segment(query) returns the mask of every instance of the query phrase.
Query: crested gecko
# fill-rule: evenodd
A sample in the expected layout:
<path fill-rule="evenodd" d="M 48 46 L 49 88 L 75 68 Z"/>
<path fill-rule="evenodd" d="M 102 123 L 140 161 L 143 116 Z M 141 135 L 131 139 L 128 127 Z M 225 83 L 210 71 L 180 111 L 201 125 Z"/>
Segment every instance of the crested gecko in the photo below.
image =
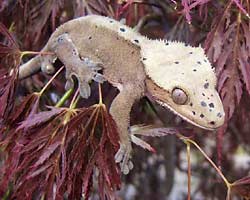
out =
<path fill-rule="evenodd" d="M 107 81 L 119 89 L 119 93 L 114 99 L 110 108 L 110 113 L 115 121 L 119 132 L 120 140 L 120 148 L 115 156 L 116 161 L 121 163 L 121 169 L 123 173 L 127 174 L 132 167 L 131 158 L 131 143 L 129 133 L 129 117 L 132 106 L 135 101 L 148 94 L 157 102 L 162 106 L 168 108 L 185 120 L 201 128 L 213 130 L 221 126 L 224 122 L 224 113 L 223 106 L 216 88 L 216 76 L 213 68 L 201 47 L 192 47 L 181 42 L 158 40 L 151 40 L 123 24 L 110 18 L 96 15 L 89 15 L 69 21 L 58 27 L 54 32 L 41 52 L 54 52 L 54 55 L 39 55 L 33 58 L 26 63 L 20 66 L 19 74 L 19 78 L 22 79 L 40 70 L 46 72 L 53 71 L 53 63 L 57 58 L 65 65 L 66 71 L 66 80 L 65 88 L 68 89 L 74 86 L 72 76 L 77 77 L 80 94 L 83 98 L 88 98 L 91 94 L 89 83 L 92 80 L 99 82 Z"/>

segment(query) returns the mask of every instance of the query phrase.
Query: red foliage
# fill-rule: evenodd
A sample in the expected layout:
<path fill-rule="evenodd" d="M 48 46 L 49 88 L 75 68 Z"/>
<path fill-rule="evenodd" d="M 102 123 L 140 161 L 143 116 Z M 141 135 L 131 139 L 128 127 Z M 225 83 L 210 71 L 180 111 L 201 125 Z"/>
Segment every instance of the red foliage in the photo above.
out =
<path fill-rule="evenodd" d="M 13 37 L 2 23 L 0 23 L 0 32 L 6 39 L 4 42 L 0 43 L 0 56 L 1 60 L 0 71 L 0 117 L 5 120 L 8 114 L 9 115 L 10 114 L 13 107 L 13 104 L 17 82 L 17 78 L 18 70 L 17 68 L 20 62 L 20 52 L 18 46 L 15 41 Z"/>
<path fill-rule="evenodd" d="M 226 115 L 226 120 L 224 126 L 219 130 L 218 135 L 218 149 L 219 163 L 221 160 L 221 154 L 223 135 L 234 112 L 236 107 L 240 102 L 243 92 L 244 87 L 242 83 L 244 83 L 246 87 L 248 94 L 250 94 L 250 65 L 248 60 L 250 59 L 250 50 L 249 46 L 250 36 L 250 26 L 249 21 L 245 20 L 246 17 L 240 12 L 234 13 L 231 10 L 233 6 L 233 2 L 229 1 L 223 10 L 221 10 L 217 17 L 213 20 L 213 27 L 207 36 L 205 43 L 205 47 L 208 56 L 213 63 L 216 67 L 216 71 L 218 78 L 218 89 L 220 93 L 223 103 Z M 241 10 L 245 11 L 239 3 L 237 5 Z"/>
<path fill-rule="evenodd" d="M 11 152 L 14 148 L 18 148 L 16 146 L 16 142 L 21 135 L 20 133 L 21 132 L 16 130 L 19 125 L 19 123 L 27 118 L 28 116 L 36 113 L 38 109 L 39 97 L 37 94 L 32 94 L 26 97 L 25 97 L 21 104 L 18 106 L 14 107 L 13 111 L 6 122 L 5 126 L 5 130 L 4 128 L 2 128 L 0 138 L 0 146 L 4 148 L 6 152 Z"/>
<path fill-rule="evenodd" d="M 72 110 L 65 108 L 51 108 L 51 110 L 30 115 L 25 121 L 24 120 L 15 132 L 21 135 L 15 140 L 15 144 L 9 153 L 9 156 L 6 162 L 4 173 L 1 184 L 2 192 L 7 190 L 9 182 L 13 181 L 13 191 L 11 200 L 21 196 L 26 199 L 30 199 L 35 196 L 40 198 L 43 196 L 50 200 L 54 196 L 59 199 L 66 195 L 71 199 L 80 199 L 84 192 L 86 200 L 89 196 L 89 193 L 92 187 L 92 176 L 98 172 L 99 186 L 100 195 L 101 199 L 112 199 L 113 192 L 120 187 L 120 172 L 114 160 L 114 155 L 118 148 L 118 137 L 115 124 L 104 106 L 97 105 L 89 108 L 84 108 L 77 110 Z"/>
<path fill-rule="evenodd" d="M 64 5 L 64 0 L 43 0 L 38 2 L 34 2 L 27 0 L 29 1 L 25 1 L 24 5 L 24 17 L 26 22 L 28 31 L 30 32 L 30 36 L 33 36 L 33 42 L 35 42 L 40 38 L 44 28 L 49 25 L 45 23 L 51 22 L 52 28 L 52 30 L 55 30 L 56 26 L 56 22 L 57 14 L 58 16 L 60 10 Z"/>
<path fill-rule="evenodd" d="M 240 179 L 236 181 L 232 184 L 232 192 L 237 194 L 243 198 L 248 199 L 250 198 L 250 176 L 246 177 Z"/>

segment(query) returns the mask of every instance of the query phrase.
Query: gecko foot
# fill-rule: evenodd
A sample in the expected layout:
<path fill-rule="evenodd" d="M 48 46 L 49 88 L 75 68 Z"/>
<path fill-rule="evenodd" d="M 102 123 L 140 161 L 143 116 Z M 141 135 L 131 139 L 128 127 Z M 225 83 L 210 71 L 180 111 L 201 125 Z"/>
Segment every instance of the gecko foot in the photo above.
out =
<path fill-rule="evenodd" d="M 94 62 L 94 61 L 88 58 L 83 58 L 82 60 L 85 66 L 87 66 L 88 70 L 89 70 L 93 73 L 89 73 L 91 74 L 91 77 L 88 79 L 91 79 L 99 83 L 103 83 L 105 80 L 104 76 L 101 73 L 97 72 L 103 69 L 103 64 L 98 62 Z"/>
<path fill-rule="evenodd" d="M 80 70 L 79 68 L 79 74 L 80 72 L 81 76 L 77 76 L 78 80 L 79 87 L 80 91 L 80 95 L 84 98 L 88 98 L 90 96 L 91 92 L 89 84 L 90 81 L 92 80 L 98 83 L 103 83 L 105 80 L 104 76 L 100 73 L 98 71 L 102 69 L 102 64 L 100 63 L 93 62 L 93 61 L 87 58 L 86 58 L 81 62 L 85 63 L 82 65 L 87 67 L 84 68 L 83 66 Z"/>
<path fill-rule="evenodd" d="M 74 70 L 70 71 L 67 67 L 66 70 L 66 80 L 65 89 L 67 90 L 74 87 L 74 82 L 72 78 L 73 75 L 77 78 L 81 97 L 86 98 L 86 99 L 90 96 L 91 92 L 90 86 L 89 83 L 92 80 L 96 81 L 94 82 L 102 83 L 106 80 L 102 74 L 98 72 L 98 71 L 102 69 L 102 64 L 100 63 L 93 62 L 93 61 L 87 58 L 85 58 L 81 60 L 79 66 L 73 71 Z"/>
<path fill-rule="evenodd" d="M 87 98 L 90 96 L 91 92 L 90 88 L 89 83 L 93 80 L 99 83 L 103 83 L 105 80 L 104 76 L 98 71 L 103 70 L 103 64 L 97 61 L 87 57 L 81 57 L 76 46 L 68 33 L 64 33 L 57 37 L 52 43 L 50 48 L 54 51 L 58 59 L 65 65 L 66 71 L 66 76 L 65 76 L 67 81 L 65 87 L 66 91 L 67 90 L 74 87 L 74 81 L 72 77 L 73 76 L 77 77 L 80 93 L 83 98 Z"/>
<path fill-rule="evenodd" d="M 115 159 L 116 163 L 120 163 L 121 170 L 123 174 L 128 174 L 131 169 L 133 168 L 133 164 L 131 160 L 130 161 L 131 157 L 131 153 L 132 149 L 131 145 L 128 145 L 120 144 L 120 148 L 117 152 L 115 156 Z"/>

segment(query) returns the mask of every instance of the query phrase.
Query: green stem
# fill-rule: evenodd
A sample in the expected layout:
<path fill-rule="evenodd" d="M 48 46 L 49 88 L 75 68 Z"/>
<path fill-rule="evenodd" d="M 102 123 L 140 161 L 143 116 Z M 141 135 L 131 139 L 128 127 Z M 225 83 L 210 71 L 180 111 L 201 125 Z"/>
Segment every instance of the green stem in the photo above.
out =
<path fill-rule="evenodd" d="M 73 88 L 72 88 L 70 89 L 69 89 L 57 103 L 55 106 L 55 107 L 59 107 L 63 106 L 66 100 L 69 99 L 69 98 L 72 94 L 73 92 Z"/>
<path fill-rule="evenodd" d="M 75 109 L 80 98 L 79 94 L 77 97 L 70 106 L 70 109 Z"/>
<path fill-rule="evenodd" d="M 43 52 L 29 51 L 21 51 L 21 58 L 26 55 L 52 55 L 55 53 L 51 52 Z"/>

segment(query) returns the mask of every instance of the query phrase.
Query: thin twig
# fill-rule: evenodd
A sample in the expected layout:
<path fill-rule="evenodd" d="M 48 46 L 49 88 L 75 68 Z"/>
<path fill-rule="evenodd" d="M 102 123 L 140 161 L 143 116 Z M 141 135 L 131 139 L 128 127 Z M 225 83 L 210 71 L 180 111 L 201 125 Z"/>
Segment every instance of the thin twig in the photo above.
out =
<path fill-rule="evenodd" d="M 190 143 L 188 142 L 186 142 L 187 155 L 188 167 L 188 196 L 187 200 L 191 200 L 191 160 L 190 156 L 191 158 L 190 149 Z"/>
<path fill-rule="evenodd" d="M 48 87 L 51 83 L 56 77 L 64 68 L 64 66 L 62 66 L 53 76 L 47 83 L 39 93 L 40 97 L 43 93 Z"/>
<path fill-rule="evenodd" d="M 59 107 L 63 106 L 66 100 L 70 97 L 73 92 L 73 88 L 72 88 L 70 89 L 69 89 L 57 103 L 55 106 L 55 107 Z"/>

